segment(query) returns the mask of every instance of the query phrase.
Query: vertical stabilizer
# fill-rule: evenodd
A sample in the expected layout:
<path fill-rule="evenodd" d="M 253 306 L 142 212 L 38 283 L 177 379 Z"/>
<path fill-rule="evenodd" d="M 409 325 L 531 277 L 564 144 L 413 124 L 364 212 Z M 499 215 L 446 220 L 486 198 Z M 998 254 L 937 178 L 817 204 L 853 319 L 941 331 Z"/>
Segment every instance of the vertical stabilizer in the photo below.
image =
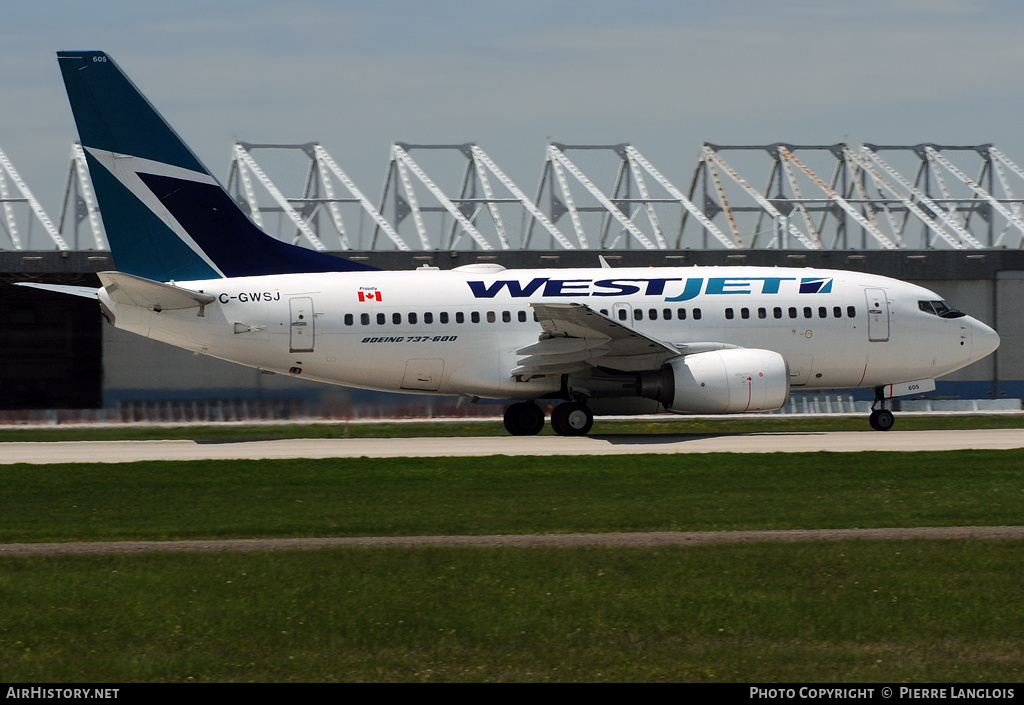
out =
<path fill-rule="evenodd" d="M 99 51 L 58 52 L 58 59 L 90 171 L 117 270 L 156 281 L 202 279 L 290 273 L 367 270 L 371 267 L 285 243 L 264 233 L 249 218 L 110 57 Z"/>

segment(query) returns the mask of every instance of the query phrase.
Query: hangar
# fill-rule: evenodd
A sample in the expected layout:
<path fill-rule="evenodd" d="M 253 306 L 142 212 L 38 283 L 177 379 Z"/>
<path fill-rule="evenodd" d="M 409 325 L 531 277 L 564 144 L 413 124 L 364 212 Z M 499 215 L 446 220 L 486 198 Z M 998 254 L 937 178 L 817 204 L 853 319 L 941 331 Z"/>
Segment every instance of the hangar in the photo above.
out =
<path fill-rule="evenodd" d="M 702 145 L 687 189 L 680 189 L 632 145 L 547 145 L 535 196 L 526 195 L 478 145 L 393 144 L 379 201 L 375 206 L 319 143 L 290 145 L 236 143 L 226 187 L 257 223 L 276 236 L 387 269 L 448 268 L 479 261 L 508 267 L 597 267 L 599 254 L 613 266 L 759 265 L 823 267 L 870 272 L 921 283 L 997 329 L 1004 343 L 996 354 L 938 382 L 935 398 L 1024 399 L 1024 361 L 1020 354 L 1024 323 L 1017 307 L 1024 298 L 1024 200 L 1014 197 L 1024 189 L 1024 172 L 993 145 Z M 106 327 L 91 302 L 5 285 L 19 280 L 97 286 L 96 272 L 114 268 L 79 146 L 73 149 L 58 225 L 45 214 L 9 159 L 0 150 L 0 230 L 0 332 L 0 414 L 30 409 L 93 409 L 130 418 L 147 410 L 176 409 L 174 415 L 206 418 L 304 414 L 371 400 L 365 393 L 274 376 L 174 349 Z M 273 172 L 281 156 L 291 157 L 291 168 Z M 33 247 L 32 234 L 48 238 L 47 249 Z"/>

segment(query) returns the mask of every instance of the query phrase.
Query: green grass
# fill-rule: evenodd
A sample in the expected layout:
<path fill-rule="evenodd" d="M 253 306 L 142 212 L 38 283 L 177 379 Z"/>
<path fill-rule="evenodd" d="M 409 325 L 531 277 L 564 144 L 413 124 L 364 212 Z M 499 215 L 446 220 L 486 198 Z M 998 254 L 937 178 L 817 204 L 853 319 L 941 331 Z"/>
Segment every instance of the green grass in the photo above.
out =
<path fill-rule="evenodd" d="M 0 558 L 0 682 L 273 681 L 405 681 L 1020 682 L 1024 674 L 1024 604 L 1019 597 L 1024 571 L 1019 540 L 848 541 L 651 548 L 364 548 L 236 554 L 159 554 Z M 965 451 L 942 453 L 832 453 L 551 458 L 461 458 L 171 462 L 0 466 L 0 542 L 21 541 L 739 529 L 1020 524 L 1024 511 L 1024 451 Z"/>
<path fill-rule="evenodd" d="M 1019 683 L 1024 676 L 1021 645 L 1024 605 L 1019 599 L 1024 541 L 857 541 L 779 545 L 763 544 L 661 549 L 368 549 L 256 554 L 160 555 L 0 559 L 0 603 L 8 606 L 0 623 L 0 671 L 5 682 L 246 681 L 440 681 L 983 682 Z"/>
<path fill-rule="evenodd" d="M 119 464 L 17 465 L 0 467 L 0 542 L 135 539 L 463 534 L 990 525 L 1019 524 L 1024 516 L 1024 450 L 896 453 L 849 453 L 652 455 L 557 458 L 512 457 L 162 462 Z"/>
<path fill-rule="evenodd" d="M 144 427 L 129 425 L 66 428 L 60 426 L 0 427 L 0 442 L 18 442 L 185 439 L 190 440 L 267 440 L 285 438 L 372 438 L 443 436 L 447 437 L 508 435 L 500 421 L 455 422 L 361 423 L 242 425 L 227 424 Z M 857 431 L 869 430 L 867 414 L 853 416 L 788 417 L 784 416 L 749 418 L 745 417 L 701 418 L 672 417 L 656 420 L 620 420 L 596 419 L 591 435 L 624 434 L 693 434 L 702 435 L 723 433 Z M 932 430 L 1024 427 L 1024 414 L 961 416 L 897 414 L 896 430 Z M 546 436 L 554 433 L 548 423 L 543 432 Z"/>

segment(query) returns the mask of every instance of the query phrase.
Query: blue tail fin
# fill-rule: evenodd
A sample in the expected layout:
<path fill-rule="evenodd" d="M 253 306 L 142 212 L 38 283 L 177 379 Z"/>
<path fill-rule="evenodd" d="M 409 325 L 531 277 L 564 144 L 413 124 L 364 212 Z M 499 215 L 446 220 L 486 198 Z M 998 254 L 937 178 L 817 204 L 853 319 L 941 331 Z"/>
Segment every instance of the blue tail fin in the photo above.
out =
<path fill-rule="evenodd" d="M 86 157 L 117 270 L 157 281 L 189 280 L 287 273 L 367 270 L 372 268 L 352 261 L 284 243 L 266 234 L 254 224 L 115 63 L 105 53 L 97 51 L 58 52 L 59 63 Z"/>

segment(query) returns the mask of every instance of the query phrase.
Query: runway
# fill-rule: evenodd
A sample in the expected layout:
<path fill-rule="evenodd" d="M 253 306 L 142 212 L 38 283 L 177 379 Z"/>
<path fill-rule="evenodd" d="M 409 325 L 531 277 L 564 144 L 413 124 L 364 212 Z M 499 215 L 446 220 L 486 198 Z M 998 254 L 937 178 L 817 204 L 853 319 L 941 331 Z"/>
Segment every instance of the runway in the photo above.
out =
<path fill-rule="evenodd" d="M 536 436 L 321 439 L 297 439 L 231 442 L 174 440 L 152 441 L 105 441 L 0 443 L 0 464 L 29 463 L 111 463 L 158 460 L 192 461 L 221 459 L 356 458 L 425 457 L 506 455 L 511 456 L 612 455 L 732 452 L 736 453 L 795 452 L 926 451 L 1024 448 L 1024 429 L 985 429 L 881 432 L 760 433 L 703 436 L 646 434 L 642 435 L 600 435 L 584 437 Z"/>

